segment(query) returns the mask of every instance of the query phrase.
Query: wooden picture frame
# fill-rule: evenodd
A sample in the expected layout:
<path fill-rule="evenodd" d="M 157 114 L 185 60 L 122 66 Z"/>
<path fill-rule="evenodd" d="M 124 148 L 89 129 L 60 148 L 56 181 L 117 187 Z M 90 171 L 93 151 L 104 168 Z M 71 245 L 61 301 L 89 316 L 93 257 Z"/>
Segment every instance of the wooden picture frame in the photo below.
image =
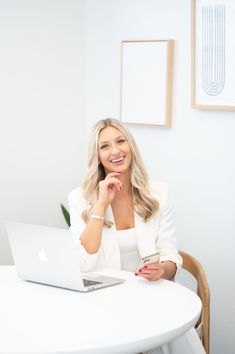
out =
<path fill-rule="evenodd" d="M 121 77 L 120 108 L 120 120 L 129 124 L 137 124 L 167 128 L 171 128 L 172 116 L 173 63 L 173 40 L 123 40 L 121 43 Z"/>
<path fill-rule="evenodd" d="M 223 110 L 235 110 L 235 44 L 233 39 L 235 27 L 234 19 L 232 17 L 235 12 L 235 3 L 231 0 L 191 0 L 192 30 L 192 83 L 191 94 L 192 92 L 191 102 L 192 108 L 200 109 Z"/>

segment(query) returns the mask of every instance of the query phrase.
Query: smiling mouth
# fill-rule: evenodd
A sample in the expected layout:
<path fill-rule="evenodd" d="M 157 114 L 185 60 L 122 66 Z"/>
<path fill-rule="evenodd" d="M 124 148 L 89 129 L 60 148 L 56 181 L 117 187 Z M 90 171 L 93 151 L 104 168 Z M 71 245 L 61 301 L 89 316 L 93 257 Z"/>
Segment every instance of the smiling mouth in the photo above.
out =
<path fill-rule="evenodd" d="M 122 156 L 122 157 L 111 160 L 109 161 L 113 163 L 118 163 L 123 161 L 125 157 L 126 156 Z"/>

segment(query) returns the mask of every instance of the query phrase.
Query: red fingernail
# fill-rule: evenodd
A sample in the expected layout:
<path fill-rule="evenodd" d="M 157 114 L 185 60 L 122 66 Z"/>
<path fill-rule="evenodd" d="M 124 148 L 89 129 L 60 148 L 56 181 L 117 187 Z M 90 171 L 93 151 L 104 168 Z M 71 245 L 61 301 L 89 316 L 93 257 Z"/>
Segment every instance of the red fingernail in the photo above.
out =
<path fill-rule="evenodd" d="M 135 271 L 134 275 L 138 276 L 138 273 L 136 272 Z"/>
<path fill-rule="evenodd" d="M 146 265 L 143 267 L 146 269 L 149 267 Z"/>
<path fill-rule="evenodd" d="M 139 269 L 139 272 L 142 272 L 142 269 Z"/>

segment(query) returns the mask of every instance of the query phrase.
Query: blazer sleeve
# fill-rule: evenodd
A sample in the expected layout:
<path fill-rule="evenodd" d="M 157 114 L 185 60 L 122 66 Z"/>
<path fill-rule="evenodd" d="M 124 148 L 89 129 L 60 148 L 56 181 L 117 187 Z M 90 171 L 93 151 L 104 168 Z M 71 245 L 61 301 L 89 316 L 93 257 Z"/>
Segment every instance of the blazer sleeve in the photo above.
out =
<path fill-rule="evenodd" d="M 176 237 L 176 230 L 174 216 L 173 207 L 169 197 L 169 192 L 168 185 L 161 182 L 160 188 L 157 188 L 160 193 L 158 191 L 158 199 L 160 203 L 160 208 L 158 218 L 159 218 L 157 238 L 156 239 L 156 247 L 160 254 L 160 261 L 171 261 L 175 263 L 177 267 L 177 272 L 181 268 L 182 264 L 182 259 L 178 252 Z"/>
<path fill-rule="evenodd" d="M 81 244 L 80 237 L 82 233 L 86 227 L 86 223 L 82 219 L 81 215 L 86 206 L 86 202 L 83 197 L 81 188 L 78 188 L 69 193 L 68 199 L 68 203 L 70 212 L 70 221 L 71 225 L 70 228 L 70 232 L 72 233 L 74 244 L 78 252 L 79 259 L 80 263 L 80 267 L 82 271 L 88 271 L 95 267 L 98 259 L 99 251 L 94 254 L 89 254 Z"/>

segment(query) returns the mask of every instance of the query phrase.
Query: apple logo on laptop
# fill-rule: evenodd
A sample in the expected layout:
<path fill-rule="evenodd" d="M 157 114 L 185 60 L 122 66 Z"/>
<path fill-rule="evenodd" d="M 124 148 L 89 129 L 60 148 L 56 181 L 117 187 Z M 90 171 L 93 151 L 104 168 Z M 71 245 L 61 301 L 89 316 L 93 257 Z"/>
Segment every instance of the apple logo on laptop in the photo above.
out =
<path fill-rule="evenodd" d="M 47 254 L 45 250 L 43 249 L 42 249 L 38 252 L 38 256 L 40 260 L 40 261 L 45 262 L 49 261 L 48 260 Z"/>

